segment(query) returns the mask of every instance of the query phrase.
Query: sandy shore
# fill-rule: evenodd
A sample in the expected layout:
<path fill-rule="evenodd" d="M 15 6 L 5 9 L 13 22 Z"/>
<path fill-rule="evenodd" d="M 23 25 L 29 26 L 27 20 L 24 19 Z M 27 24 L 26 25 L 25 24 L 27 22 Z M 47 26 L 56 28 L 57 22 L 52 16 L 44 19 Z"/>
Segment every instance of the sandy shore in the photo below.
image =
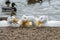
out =
<path fill-rule="evenodd" d="M 24 29 L 20 28 L 0 28 L 0 40 L 60 40 L 60 28 L 38 28 L 40 29 L 34 28 L 22 28 Z"/>

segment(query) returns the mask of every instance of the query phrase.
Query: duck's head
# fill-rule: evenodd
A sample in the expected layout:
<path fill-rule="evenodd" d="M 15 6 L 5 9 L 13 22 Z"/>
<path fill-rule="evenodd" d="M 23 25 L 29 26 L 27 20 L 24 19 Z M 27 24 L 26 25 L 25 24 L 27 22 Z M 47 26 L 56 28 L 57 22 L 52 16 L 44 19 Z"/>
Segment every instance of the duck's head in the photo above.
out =
<path fill-rule="evenodd" d="M 10 5 L 13 7 L 16 5 L 14 2 Z"/>
<path fill-rule="evenodd" d="M 42 16 L 40 16 L 39 19 L 42 23 L 46 22 L 48 19 L 48 17 L 44 15 Z"/>
<path fill-rule="evenodd" d="M 33 16 L 27 16 L 27 19 L 31 21 L 34 21 L 35 17 Z"/>
<path fill-rule="evenodd" d="M 21 21 L 27 21 L 28 20 L 26 15 L 23 15 L 21 19 L 23 20 Z"/>

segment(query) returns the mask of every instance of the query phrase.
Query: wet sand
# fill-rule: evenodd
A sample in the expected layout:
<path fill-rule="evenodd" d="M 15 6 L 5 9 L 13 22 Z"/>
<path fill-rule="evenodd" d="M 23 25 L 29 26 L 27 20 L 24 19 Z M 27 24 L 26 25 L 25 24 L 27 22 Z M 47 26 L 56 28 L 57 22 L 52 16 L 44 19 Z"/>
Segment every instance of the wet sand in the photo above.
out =
<path fill-rule="evenodd" d="M 22 28 L 24 29 L 20 28 L 0 28 L 0 40 L 60 40 L 60 28 L 51 28 L 47 27 L 49 28 Z"/>

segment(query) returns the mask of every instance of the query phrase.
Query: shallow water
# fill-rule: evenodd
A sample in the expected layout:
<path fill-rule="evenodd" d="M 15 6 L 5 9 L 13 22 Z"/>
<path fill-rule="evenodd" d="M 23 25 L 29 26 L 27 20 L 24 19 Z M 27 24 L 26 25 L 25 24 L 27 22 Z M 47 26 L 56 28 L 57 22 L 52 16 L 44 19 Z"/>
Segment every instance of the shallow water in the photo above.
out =
<path fill-rule="evenodd" d="M 49 5 L 49 2 L 47 0 L 42 3 L 44 4 L 41 5 L 38 3 L 30 5 L 27 5 L 27 1 L 25 0 L 21 1 L 23 0 L 10 0 L 11 2 L 15 2 L 17 6 L 16 7 L 18 11 L 17 12 L 18 17 L 24 15 L 24 14 L 27 15 L 34 15 L 34 16 L 47 15 L 50 21 L 51 20 L 59 20 L 60 22 L 60 0 L 53 0 L 49 1 L 51 2 Z M 1 11 L 1 7 L 5 5 L 3 0 L 1 0 L 0 3 L 0 9 Z M 2 13 L 0 10 L 0 15 Z M 2 2 L 2 3 L 1 4 L 1 2 Z"/>

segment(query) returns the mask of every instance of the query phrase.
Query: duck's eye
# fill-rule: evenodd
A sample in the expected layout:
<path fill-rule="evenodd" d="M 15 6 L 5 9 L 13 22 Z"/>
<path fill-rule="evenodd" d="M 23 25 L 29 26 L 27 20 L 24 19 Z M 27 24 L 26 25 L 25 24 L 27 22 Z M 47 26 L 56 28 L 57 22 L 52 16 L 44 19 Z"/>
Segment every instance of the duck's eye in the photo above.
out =
<path fill-rule="evenodd" d="M 41 19 L 43 19 L 42 17 Z"/>

